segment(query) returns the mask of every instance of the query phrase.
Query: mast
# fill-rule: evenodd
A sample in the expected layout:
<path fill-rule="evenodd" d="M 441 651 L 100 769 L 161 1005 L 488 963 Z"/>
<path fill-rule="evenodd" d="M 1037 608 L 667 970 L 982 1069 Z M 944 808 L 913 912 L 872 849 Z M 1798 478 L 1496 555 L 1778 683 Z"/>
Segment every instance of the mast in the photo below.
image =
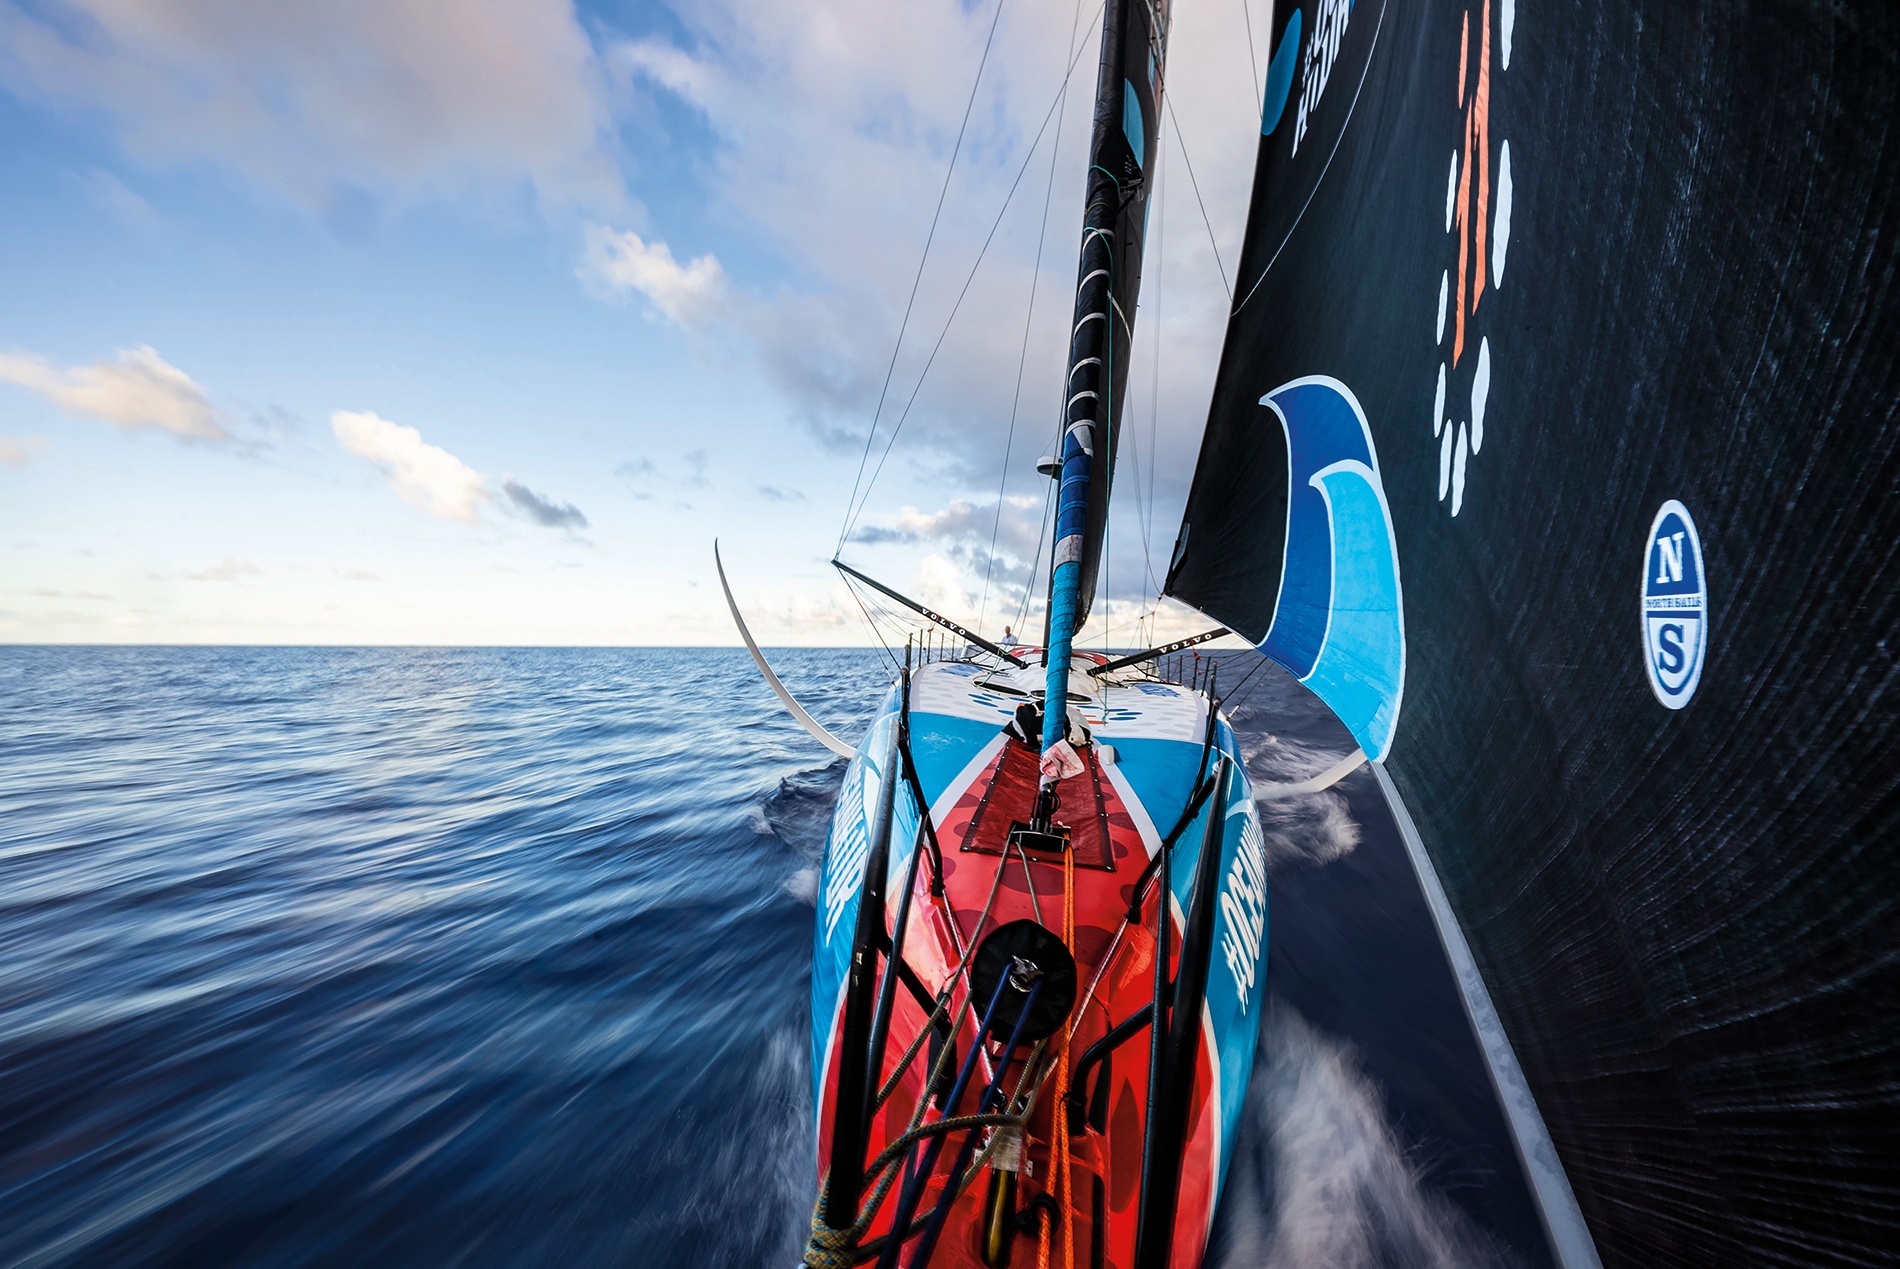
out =
<path fill-rule="evenodd" d="M 1064 409 L 1049 602 L 1043 747 L 1045 751 L 1065 737 L 1067 685 L 1074 633 L 1086 622 L 1097 585 L 1138 288 L 1148 191 L 1146 176 L 1154 154 L 1168 18 L 1166 0 L 1106 0 Z"/>

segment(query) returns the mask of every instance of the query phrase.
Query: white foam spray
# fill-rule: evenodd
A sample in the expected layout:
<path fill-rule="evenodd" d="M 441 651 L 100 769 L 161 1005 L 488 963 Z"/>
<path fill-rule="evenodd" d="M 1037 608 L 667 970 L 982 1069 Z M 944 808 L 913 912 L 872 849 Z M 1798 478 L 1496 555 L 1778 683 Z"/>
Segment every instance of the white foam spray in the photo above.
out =
<path fill-rule="evenodd" d="M 1422 1168 L 1385 1120 L 1383 1099 L 1349 1044 L 1316 1030 L 1293 1008 L 1276 999 L 1271 1004 L 1222 1205 L 1228 1209 L 1224 1238 L 1209 1269 L 1503 1269 L 1513 1261 L 1454 1207 L 1426 1188 Z"/>

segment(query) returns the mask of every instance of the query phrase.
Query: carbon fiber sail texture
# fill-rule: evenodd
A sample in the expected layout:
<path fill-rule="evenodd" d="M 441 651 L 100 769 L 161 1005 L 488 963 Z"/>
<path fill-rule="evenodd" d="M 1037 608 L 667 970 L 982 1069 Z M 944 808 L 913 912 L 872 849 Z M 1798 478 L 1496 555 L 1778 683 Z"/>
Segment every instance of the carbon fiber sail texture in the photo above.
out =
<path fill-rule="evenodd" d="M 1876 1264 L 1900 1243 L 1894 1072 L 1900 1069 L 1900 787 L 1893 635 L 1900 618 L 1895 272 L 1900 11 L 1882 2 L 1715 9 L 1653 1 L 1583 12 L 1509 0 L 1308 2 L 1277 9 L 1252 209 L 1210 420 L 1166 589 L 1252 639 L 1327 700 L 1392 779 L 1450 901 L 1606 1265 Z"/>

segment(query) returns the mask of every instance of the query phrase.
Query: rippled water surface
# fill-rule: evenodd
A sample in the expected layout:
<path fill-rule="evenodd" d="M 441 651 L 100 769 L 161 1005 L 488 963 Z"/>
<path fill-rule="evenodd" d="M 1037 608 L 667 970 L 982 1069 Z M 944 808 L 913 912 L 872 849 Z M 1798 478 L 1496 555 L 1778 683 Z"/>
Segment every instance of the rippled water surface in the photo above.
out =
<path fill-rule="evenodd" d="M 10 649 L 0 659 L 0 1265 L 494 1266 L 787 1265 L 796 1259 L 812 1192 L 805 1036 L 811 878 L 841 768 L 782 715 L 742 652 L 722 650 Z M 1432 937 L 1363 776 L 1269 815 L 1275 906 L 1262 1058 L 1213 1259 L 1233 1265 L 1545 1264 L 1545 1255 L 1448 979 L 1420 959 Z M 1289 680 L 1256 676 L 1237 712 L 1261 775 L 1305 774 L 1344 742 Z M 881 652 L 774 652 L 787 680 L 826 725 L 853 738 L 884 684 Z"/>

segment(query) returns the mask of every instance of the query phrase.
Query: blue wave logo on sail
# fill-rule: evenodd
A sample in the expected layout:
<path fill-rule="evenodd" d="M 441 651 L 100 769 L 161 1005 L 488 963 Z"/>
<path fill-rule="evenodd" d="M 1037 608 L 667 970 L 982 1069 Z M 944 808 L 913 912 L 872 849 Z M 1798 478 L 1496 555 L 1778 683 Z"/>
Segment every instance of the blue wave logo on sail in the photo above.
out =
<path fill-rule="evenodd" d="M 1345 384 L 1324 375 L 1290 381 L 1260 399 L 1278 417 L 1286 436 L 1289 478 L 1284 563 L 1273 623 L 1260 649 L 1291 672 L 1333 709 L 1371 760 L 1383 759 L 1392 741 L 1402 701 L 1406 658 L 1399 562 L 1390 513 L 1370 430 L 1360 404 Z"/>

